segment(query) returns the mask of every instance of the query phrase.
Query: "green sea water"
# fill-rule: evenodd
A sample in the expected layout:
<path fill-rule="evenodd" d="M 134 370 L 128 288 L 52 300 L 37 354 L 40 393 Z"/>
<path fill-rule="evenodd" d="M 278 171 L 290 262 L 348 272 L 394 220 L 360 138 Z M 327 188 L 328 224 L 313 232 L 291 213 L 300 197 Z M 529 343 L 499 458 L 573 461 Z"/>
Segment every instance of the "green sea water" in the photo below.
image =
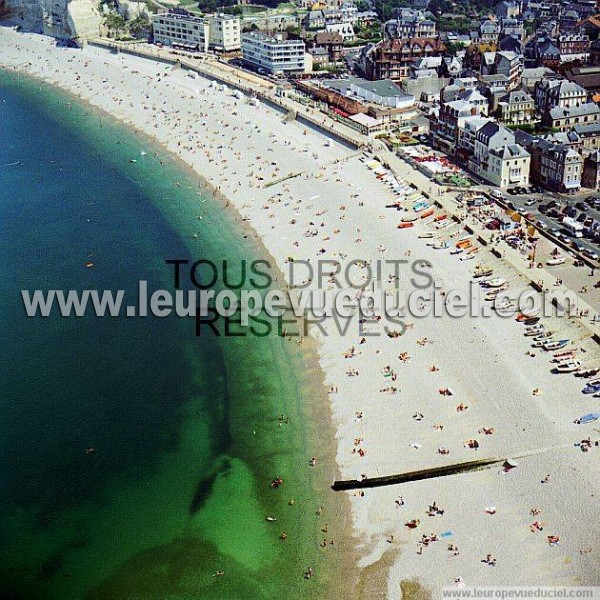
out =
<path fill-rule="evenodd" d="M 218 338 L 211 334 L 196 336 L 191 319 L 165 318 L 25 317 L 20 289 L 122 289 L 135 300 L 138 280 L 147 280 L 151 289 L 173 289 L 172 269 L 163 262 L 170 258 L 226 260 L 230 266 L 261 256 L 261 251 L 219 201 L 166 152 L 122 125 L 39 82 L 0 71 L 0 266 L 3 346 L 0 376 L 0 598 L 196 598 L 207 599 L 327 598 L 342 570 L 341 550 L 319 548 L 323 519 L 314 512 L 323 504 L 329 523 L 341 523 L 346 514 L 328 486 L 334 474 L 330 431 L 316 363 L 295 344 L 276 335 Z M 307 465 L 313 453 L 325 456 L 315 470 Z M 285 485 L 273 491 L 268 482 L 279 474 Z M 307 581 L 302 575 L 310 565 L 316 576 Z M 290 419 L 280 427 L 280 414 Z"/>

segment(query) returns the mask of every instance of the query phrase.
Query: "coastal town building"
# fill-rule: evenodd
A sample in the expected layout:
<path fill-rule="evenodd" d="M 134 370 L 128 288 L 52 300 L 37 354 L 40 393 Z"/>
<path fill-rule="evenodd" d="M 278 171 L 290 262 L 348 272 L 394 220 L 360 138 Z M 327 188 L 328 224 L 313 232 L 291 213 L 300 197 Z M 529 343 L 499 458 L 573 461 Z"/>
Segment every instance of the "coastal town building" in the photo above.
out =
<path fill-rule="evenodd" d="M 429 56 L 437 56 L 445 52 L 445 47 L 439 38 L 422 38 L 392 39 L 381 42 L 369 48 L 365 47 L 365 51 L 362 64 L 364 72 L 367 78 L 372 80 L 383 79 L 400 80 L 409 76 L 412 63 L 417 59 Z"/>
<path fill-rule="evenodd" d="M 394 130 L 406 127 L 408 123 L 414 121 L 419 117 L 419 113 L 416 109 L 414 96 L 407 94 L 397 85 L 390 80 L 372 81 L 360 78 L 349 78 L 347 79 L 297 80 L 294 85 L 302 92 L 322 102 L 326 102 L 335 114 L 344 119 L 344 123 L 368 135 L 385 131 Z"/>
<path fill-rule="evenodd" d="M 551 109 L 555 107 L 567 108 L 587 102 L 587 93 L 583 88 L 576 84 L 565 80 L 552 80 L 544 79 L 535 84 L 534 91 L 535 102 L 541 114 L 547 113 Z"/>
<path fill-rule="evenodd" d="M 158 13 L 152 17 L 153 41 L 157 43 L 189 50 L 206 52 L 210 49 L 227 52 L 239 50 L 241 46 L 241 27 L 239 17 L 225 14 L 217 14 L 200 17 L 195 16 L 183 9 L 175 8 L 165 13 Z"/>
<path fill-rule="evenodd" d="M 536 109 L 533 97 L 522 91 L 513 91 L 501 97 L 498 103 L 498 117 L 504 123 L 514 125 L 532 123 L 535 119 L 535 115 Z"/>
<path fill-rule="evenodd" d="M 482 115 L 482 108 L 463 100 L 455 100 L 442 104 L 439 108 L 439 112 L 433 119 L 431 123 L 431 137 L 433 147 L 442 151 L 452 156 L 456 155 L 459 143 L 460 130 L 464 128 L 464 123 L 468 118 Z"/>
<path fill-rule="evenodd" d="M 589 57 L 590 40 L 588 36 L 584 34 L 578 34 L 573 33 L 569 34 L 559 35 L 557 43 L 558 48 L 562 62 L 579 61 L 583 63 L 586 63 Z"/>
<path fill-rule="evenodd" d="M 426 16 L 423 12 L 406 8 L 400 10 L 396 18 L 388 21 L 384 25 L 384 32 L 387 39 L 397 38 L 398 39 L 427 38 L 435 37 L 436 33 L 436 26 L 434 21 Z"/>
<path fill-rule="evenodd" d="M 579 124 L 574 126 L 570 133 L 577 135 L 581 147 L 588 151 L 592 151 L 600 148 L 600 121 L 588 124 Z"/>
<path fill-rule="evenodd" d="M 479 29 L 479 39 L 480 43 L 485 44 L 497 44 L 500 32 L 500 27 L 499 23 L 494 20 L 486 19 L 480 24 Z"/>
<path fill-rule="evenodd" d="M 486 124 L 477 131 L 475 135 L 474 154 L 468 159 L 469 169 L 476 175 L 501 188 L 516 187 L 525 187 L 529 186 L 530 155 L 523 147 L 516 143 L 514 133 L 498 124 L 491 122 Z"/>
<path fill-rule="evenodd" d="M 583 160 L 580 154 L 567 144 L 556 143 L 551 139 L 547 139 L 522 132 L 517 132 L 517 140 L 528 151 L 531 156 L 530 179 L 548 190 L 564 193 L 576 193 L 581 187 L 581 180 L 583 169 Z"/>
<path fill-rule="evenodd" d="M 600 188 L 600 151 L 596 150 L 588 155 L 584 160 L 582 180 L 582 186 L 596 190 Z"/>
<path fill-rule="evenodd" d="M 284 40 L 281 35 L 272 37 L 260 32 L 253 32 L 242 35 L 242 56 L 244 63 L 260 72 L 289 75 L 305 73 L 305 43 L 300 40 Z"/>
<path fill-rule="evenodd" d="M 356 37 L 354 29 L 352 25 L 348 23 L 327 23 L 324 30 L 328 33 L 336 34 L 341 36 L 344 42 L 353 41 Z"/>
<path fill-rule="evenodd" d="M 313 43 L 313 48 L 325 50 L 328 57 L 329 61 L 336 62 L 340 60 L 343 47 L 343 38 L 339 33 L 322 31 L 316 34 Z"/>
<path fill-rule="evenodd" d="M 515 19 L 519 17 L 521 13 L 521 2 L 514 2 L 503 0 L 497 4 L 495 9 L 495 13 L 498 18 L 508 18 Z"/>
<path fill-rule="evenodd" d="M 558 106 L 553 108 L 542 116 L 542 123 L 547 126 L 559 130 L 566 130 L 580 124 L 592 124 L 600 121 L 600 107 L 596 104 L 592 102 L 564 108 Z"/>
<path fill-rule="evenodd" d="M 582 67 L 573 67 L 565 71 L 565 76 L 568 80 L 573 82 L 583 88 L 587 93 L 591 97 L 600 93 L 600 65 L 587 65 Z"/>

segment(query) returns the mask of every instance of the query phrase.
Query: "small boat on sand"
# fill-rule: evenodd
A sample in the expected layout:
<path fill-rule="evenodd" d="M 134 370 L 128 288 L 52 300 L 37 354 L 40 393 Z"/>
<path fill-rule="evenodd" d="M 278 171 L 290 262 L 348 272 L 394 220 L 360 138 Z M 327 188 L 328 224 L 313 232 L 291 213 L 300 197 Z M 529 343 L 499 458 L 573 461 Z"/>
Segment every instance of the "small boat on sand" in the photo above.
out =
<path fill-rule="evenodd" d="M 534 341 L 539 341 L 544 340 L 552 336 L 555 333 L 552 331 L 546 331 L 541 333 L 534 338 Z"/>
<path fill-rule="evenodd" d="M 600 392 L 600 381 L 594 381 L 596 382 L 591 382 L 586 384 L 582 391 L 583 394 L 594 394 Z"/>
<path fill-rule="evenodd" d="M 570 340 L 566 339 L 562 339 L 564 340 L 553 341 L 549 341 L 544 343 L 542 347 L 547 351 L 552 351 L 560 349 L 564 347 L 568 344 Z"/>
<path fill-rule="evenodd" d="M 399 229 L 405 229 L 414 227 L 414 223 L 412 222 L 402 222 L 396 227 Z"/>
<path fill-rule="evenodd" d="M 581 367 L 581 363 L 578 361 L 571 361 L 564 363 L 560 364 L 556 367 L 556 371 L 560 373 L 569 373 L 577 371 Z"/>
<path fill-rule="evenodd" d="M 418 238 L 423 239 L 430 239 L 434 237 L 433 233 L 429 232 L 425 232 L 418 235 Z"/>
<path fill-rule="evenodd" d="M 547 266 L 553 266 L 560 265 L 564 263 L 565 263 L 566 259 L 564 256 L 560 255 L 557 256 L 552 258 L 545 262 Z"/>
<path fill-rule="evenodd" d="M 527 326 L 529 326 L 537 324 L 540 320 L 540 318 L 538 317 L 534 317 L 523 321 L 521 321 L 521 323 Z"/>
<path fill-rule="evenodd" d="M 506 284 L 508 280 L 501 278 L 493 278 L 482 282 L 482 286 L 483 285 L 490 288 L 499 288 Z"/>
<path fill-rule="evenodd" d="M 542 325 L 538 325 L 527 329 L 527 330 L 524 334 L 524 336 L 529 337 L 534 337 L 540 335 L 544 330 L 544 326 Z"/>
<path fill-rule="evenodd" d="M 403 222 L 413 222 L 417 220 L 417 216 L 413 215 L 408 215 L 401 218 L 402 223 Z"/>
<path fill-rule="evenodd" d="M 535 315 L 530 315 L 523 313 L 519 313 L 516 318 L 517 321 L 520 322 L 525 322 L 534 318 L 535 318 Z"/>
<path fill-rule="evenodd" d="M 556 353 L 553 355 L 554 359 L 554 362 L 560 362 L 560 361 L 565 359 L 572 358 L 577 355 L 575 350 L 569 350 L 562 352 Z"/>

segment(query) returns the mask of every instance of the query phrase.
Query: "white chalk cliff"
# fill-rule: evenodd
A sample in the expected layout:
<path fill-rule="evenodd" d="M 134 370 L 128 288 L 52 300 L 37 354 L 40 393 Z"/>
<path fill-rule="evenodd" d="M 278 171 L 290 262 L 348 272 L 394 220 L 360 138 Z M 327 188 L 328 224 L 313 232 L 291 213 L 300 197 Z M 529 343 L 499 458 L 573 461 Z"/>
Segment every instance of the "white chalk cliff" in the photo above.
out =
<path fill-rule="evenodd" d="M 22 25 L 25 30 L 37 32 L 63 39 L 82 39 L 99 36 L 101 19 L 97 0 L 0 0 L 0 17 Z"/>

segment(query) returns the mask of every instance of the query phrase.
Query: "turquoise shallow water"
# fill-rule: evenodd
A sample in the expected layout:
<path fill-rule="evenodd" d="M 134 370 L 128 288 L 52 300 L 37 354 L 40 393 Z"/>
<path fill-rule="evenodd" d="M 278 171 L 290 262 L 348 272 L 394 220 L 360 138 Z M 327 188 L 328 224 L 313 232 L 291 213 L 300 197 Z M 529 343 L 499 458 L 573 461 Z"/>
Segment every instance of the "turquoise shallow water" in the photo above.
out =
<path fill-rule="evenodd" d="M 52 88 L 0 72 L 0 255 L 3 349 L 0 370 L 0 596 L 4 598 L 308 598 L 325 598 L 337 561 L 318 548 L 320 522 L 314 511 L 319 505 L 334 506 L 322 473 L 306 468 L 317 431 L 323 433 L 322 416 L 307 406 L 306 393 L 319 374 L 294 345 L 276 336 L 235 338 L 195 337 L 192 323 L 178 318 L 25 318 L 20 289 L 122 289 L 134 295 L 138 280 L 147 279 L 152 289 L 172 289 L 171 270 L 163 263 L 166 258 L 211 258 L 236 264 L 259 254 L 216 200 L 166 154 L 103 115 L 71 102 Z M 286 479 L 282 489 L 271 491 L 268 481 L 278 473 Z M 309 564 L 319 575 L 308 582 L 301 575 Z M 279 414 L 290 416 L 290 425 L 278 426 Z M 278 539 L 282 529 L 289 533 L 286 543 Z M 276 515 L 277 523 L 266 523 L 265 515 Z M 221 568 L 226 576 L 212 577 Z"/>

